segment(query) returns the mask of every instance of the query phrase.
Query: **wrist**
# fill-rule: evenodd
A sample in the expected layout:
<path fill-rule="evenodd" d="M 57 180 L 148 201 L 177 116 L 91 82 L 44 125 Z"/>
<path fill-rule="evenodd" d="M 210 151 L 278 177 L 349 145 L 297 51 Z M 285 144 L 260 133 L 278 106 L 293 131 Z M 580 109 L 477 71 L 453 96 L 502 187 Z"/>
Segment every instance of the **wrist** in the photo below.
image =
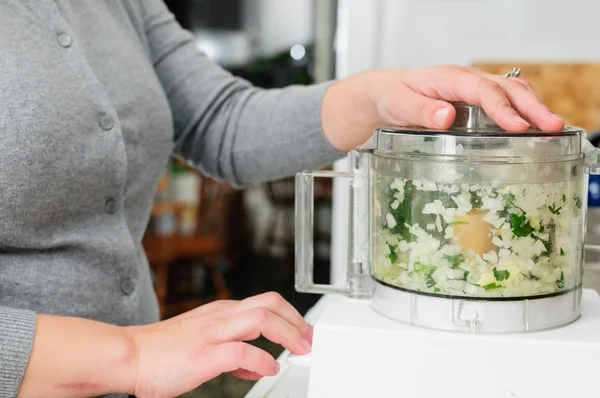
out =
<path fill-rule="evenodd" d="M 322 126 L 326 137 L 334 148 L 341 151 L 349 151 L 366 142 L 371 136 L 375 128 L 382 123 L 377 107 L 377 103 L 384 88 L 386 71 L 366 71 L 336 82 L 327 89 L 323 98 L 322 113 Z"/>
<path fill-rule="evenodd" d="M 135 335 L 131 333 L 131 327 L 115 327 L 115 337 L 118 341 L 117 345 L 118 347 L 113 356 L 112 360 L 116 363 L 119 370 L 114 372 L 115 385 L 118 389 L 117 393 L 133 395 L 137 381 L 139 362 L 139 350 Z"/>
<path fill-rule="evenodd" d="M 137 362 L 137 353 L 135 343 L 128 334 L 125 328 L 84 319 L 43 315 L 38 315 L 32 352 L 19 393 L 19 397 L 37 396 L 56 397 L 74 397 L 95 396 L 109 394 L 129 394 L 135 385 Z"/>

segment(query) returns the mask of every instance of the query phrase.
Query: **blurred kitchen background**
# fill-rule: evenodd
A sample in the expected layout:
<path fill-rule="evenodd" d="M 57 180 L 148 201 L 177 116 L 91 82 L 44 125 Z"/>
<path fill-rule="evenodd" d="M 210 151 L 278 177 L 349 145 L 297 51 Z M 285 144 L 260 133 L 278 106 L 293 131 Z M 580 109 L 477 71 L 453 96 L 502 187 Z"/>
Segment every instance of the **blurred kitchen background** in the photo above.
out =
<path fill-rule="evenodd" d="M 278 291 L 304 314 L 317 300 L 317 296 L 294 293 L 294 179 L 290 178 L 237 192 L 226 184 L 203 177 L 174 159 L 161 183 L 144 243 L 154 274 L 155 285 L 163 317 L 167 318 L 217 299 L 238 299 L 268 291 Z M 194 33 L 199 47 L 223 67 L 261 87 L 268 88 L 325 81 L 336 77 L 336 19 L 339 15 L 338 0 L 166 0 L 167 4 L 183 27 Z M 566 117 L 567 123 L 580 126 L 592 133 L 600 130 L 600 64 L 555 62 L 529 63 L 518 62 L 524 77 L 530 81 L 554 111 Z M 331 206 L 332 188 L 330 180 L 315 181 L 315 266 L 317 282 L 327 282 L 330 277 Z M 356 13 L 358 19 L 372 18 L 366 32 L 345 32 L 344 46 L 355 46 L 344 51 L 364 61 L 353 63 L 364 66 L 397 64 L 398 54 L 386 52 L 376 54 L 377 60 L 370 61 L 376 51 L 372 46 L 361 48 L 361 37 L 373 34 L 374 21 L 393 17 L 397 13 L 390 12 L 383 14 Z M 254 383 L 223 375 L 185 396 L 193 397 L 242 398 Z M 589 241 L 600 245 L 600 179 L 591 179 Z M 489 62 L 474 59 L 471 64 L 490 72 L 503 74 L 515 65 L 513 59 Z M 427 56 L 422 50 L 433 37 L 416 39 L 413 47 L 404 50 L 419 57 L 419 65 Z M 276 356 L 282 351 L 281 347 L 259 338 L 255 343 Z M 396 6 L 392 2 L 381 0 L 390 10 Z M 598 265 L 598 283 L 600 287 L 600 265 Z M 337 70 L 337 76 L 350 72 Z M 412 62 L 404 61 L 402 66 L 410 66 Z M 591 259 L 600 264 L 600 257 Z M 398 36 L 386 35 L 389 40 Z M 365 47 L 371 39 L 364 39 Z"/>
<path fill-rule="evenodd" d="M 144 246 L 153 269 L 155 286 L 164 319 L 173 316 L 214 300 L 223 299 L 238 299 L 269 291 L 278 291 L 302 312 L 306 312 L 317 300 L 317 296 L 296 294 L 294 288 L 294 179 L 290 178 L 237 192 L 226 184 L 206 178 L 174 158 L 159 187 L 152 216 L 144 241 Z M 167 4 L 182 26 L 194 33 L 198 45 L 207 55 L 232 73 L 264 88 L 282 87 L 294 84 L 306 85 L 333 78 L 333 31 L 335 15 L 335 1 L 307 0 L 167 0 Z M 325 283 L 329 278 L 329 250 L 331 219 L 331 181 L 319 181 L 315 191 L 316 227 L 316 279 Z M 253 384 L 225 375 L 205 384 L 188 397 L 228 398 L 243 397 Z M 281 347 L 259 338 L 255 343 L 276 356 L 282 351 Z"/>

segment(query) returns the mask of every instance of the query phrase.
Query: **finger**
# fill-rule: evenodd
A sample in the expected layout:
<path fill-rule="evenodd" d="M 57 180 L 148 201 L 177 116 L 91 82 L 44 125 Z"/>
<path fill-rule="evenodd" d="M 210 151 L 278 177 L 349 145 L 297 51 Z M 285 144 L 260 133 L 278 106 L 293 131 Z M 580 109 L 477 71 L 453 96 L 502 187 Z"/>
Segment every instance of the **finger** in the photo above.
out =
<path fill-rule="evenodd" d="M 279 371 L 279 365 L 275 359 L 268 353 L 256 347 L 246 343 L 238 342 L 231 342 L 207 347 L 198 360 L 200 364 L 199 375 L 204 382 L 216 377 L 223 373 L 237 372 L 241 369 L 247 372 L 252 373 L 262 376 L 275 376 Z"/>
<path fill-rule="evenodd" d="M 447 102 L 435 99 L 429 98 L 416 92 L 411 88 L 401 83 L 392 93 L 393 97 L 385 102 L 387 109 L 381 110 L 381 114 L 387 119 L 386 122 L 401 126 L 421 126 L 433 129 L 446 129 L 450 127 L 454 119 L 456 113 L 454 108 Z"/>
<path fill-rule="evenodd" d="M 235 377 L 245 380 L 254 381 L 260 380 L 263 376 L 262 376 L 257 373 L 249 371 L 243 369 L 239 369 L 230 373 Z"/>
<path fill-rule="evenodd" d="M 564 120 L 550 111 L 550 110 L 542 101 L 540 96 L 532 89 L 527 88 L 523 82 L 513 78 L 506 78 L 499 76 L 489 77 L 499 84 L 503 88 L 506 95 L 514 108 L 525 118 L 530 121 L 536 126 L 542 130 L 547 131 L 561 131 L 565 126 Z"/>
<path fill-rule="evenodd" d="M 521 78 L 513 77 L 509 77 L 509 78 L 502 76 L 486 72 L 476 69 L 472 69 L 472 72 L 476 74 L 494 81 L 502 85 L 502 82 L 507 80 L 512 81 L 519 83 L 524 86 L 524 87 L 538 98 L 538 100 L 542 101 L 541 97 L 534 88 L 529 81 Z"/>
<path fill-rule="evenodd" d="M 551 112 L 549 108 L 532 93 L 519 83 L 509 79 L 505 82 L 500 83 L 514 108 L 524 117 L 529 120 L 540 129 L 546 131 L 561 131 L 565 126 L 564 121 L 559 117 Z"/>
<path fill-rule="evenodd" d="M 479 105 L 483 108 L 487 115 L 495 121 L 499 126 L 508 131 L 521 132 L 528 130 L 530 128 L 530 124 L 520 116 L 518 112 L 513 108 L 509 99 L 501 86 L 497 83 L 491 80 L 472 74 L 464 74 L 461 80 L 463 83 L 458 85 L 455 90 L 462 100 Z"/>
<path fill-rule="evenodd" d="M 229 307 L 223 310 L 219 316 L 226 317 L 235 314 L 247 311 L 254 308 L 267 308 L 273 313 L 279 316 L 298 329 L 303 338 L 312 344 L 313 327 L 305 321 L 301 314 L 288 302 L 278 293 L 270 292 L 248 298 L 237 303 L 237 305 Z"/>
<path fill-rule="evenodd" d="M 293 353 L 300 355 L 309 353 L 311 348 L 311 344 L 303 338 L 299 330 L 294 326 L 281 317 L 264 308 L 254 308 L 244 312 L 238 313 L 226 318 L 221 319 L 213 324 L 209 333 L 211 341 L 216 344 L 233 341 L 247 341 L 256 339 L 261 335 L 275 343 L 280 344 Z"/>
<path fill-rule="evenodd" d="M 526 131 L 530 126 L 512 107 L 501 86 L 497 83 L 471 72 L 468 68 L 432 68 L 430 73 L 413 73 L 407 75 L 407 84 L 416 91 L 429 97 L 449 101 L 462 101 L 471 104 L 481 106 L 489 117 L 505 130 L 519 132 Z"/>

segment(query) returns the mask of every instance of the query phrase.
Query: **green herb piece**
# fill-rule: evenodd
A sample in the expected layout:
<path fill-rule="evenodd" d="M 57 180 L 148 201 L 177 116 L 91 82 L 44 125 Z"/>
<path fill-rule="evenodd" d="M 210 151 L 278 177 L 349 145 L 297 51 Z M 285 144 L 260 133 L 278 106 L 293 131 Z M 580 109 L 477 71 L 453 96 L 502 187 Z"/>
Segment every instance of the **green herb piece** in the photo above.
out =
<path fill-rule="evenodd" d="M 427 287 L 432 287 L 436 285 L 436 283 L 434 279 L 433 280 L 432 275 L 428 275 L 426 279 L 426 283 Z"/>
<path fill-rule="evenodd" d="M 565 253 L 562 247 L 560 249 L 560 255 L 563 256 L 565 255 Z"/>
<path fill-rule="evenodd" d="M 574 199 L 576 206 L 579 209 L 581 209 L 582 203 L 581 204 L 581 200 L 577 195 Z"/>
<path fill-rule="evenodd" d="M 396 263 L 397 259 L 398 261 L 398 256 L 396 252 L 397 248 L 398 247 L 390 244 L 388 244 L 389 250 L 390 248 L 390 253 L 389 258 L 392 264 Z"/>
<path fill-rule="evenodd" d="M 541 225 L 539 229 L 539 231 L 540 233 L 544 233 L 545 229 L 545 226 Z"/>
<path fill-rule="evenodd" d="M 434 288 L 434 293 L 438 293 L 442 291 L 438 288 L 436 287 L 435 287 Z"/>
<path fill-rule="evenodd" d="M 566 196 L 567 195 L 563 194 L 562 199 L 563 202 L 566 202 Z"/>
<path fill-rule="evenodd" d="M 493 273 L 497 281 L 501 281 L 509 279 L 510 273 L 508 270 L 497 270 L 496 266 L 495 268 L 494 266 Z"/>
<path fill-rule="evenodd" d="M 515 203 L 515 199 L 516 199 L 514 194 L 510 193 L 511 194 L 507 195 L 506 200 L 507 204 L 513 207 L 516 207 L 514 201 Z"/>
<path fill-rule="evenodd" d="M 557 280 L 557 286 L 559 289 L 563 289 L 565 285 L 564 276 L 564 271 L 561 271 L 561 276 L 559 280 Z"/>
<path fill-rule="evenodd" d="M 470 222 L 462 221 L 456 221 L 448 223 L 448 225 L 452 226 L 457 225 L 468 225 L 469 223 Z"/>
<path fill-rule="evenodd" d="M 436 266 L 432 266 L 426 265 L 420 262 L 416 262 L 414 265 L 414 268 L 415 272 L 421 272 L 429 274 L 433 273 L 437 268 Z"/>
<path fill-rule="evenodd" d="M 553 248 L 553 246 L 550 240 L 541 240 L 545 248 L 545 249 L 548 254 L 552 252 Z"/>
<path fill-rule="evenodd" d="M 448 260 L 451 265 L 451 268 L 457 268 L 459 265 L 463 260 L 464 259 L 462 254 L 457 254 L 459 255 L 449 256 L 444 256 L 444 259 Z"/>
<path fill-rule="evenodd" d="M 533 229 L 525 217 L 525 214 L 521 215 L 521 216 L 514 213 L 510 214 L 512 229 L 512 231 L 515 236 L 521 237 L 525 237 L 530 235 L 533 231 Z"/>
<path fill-rule="evenodd" d="M 438 138 L 436 137 L 425 137 L 424 140 L 424 142 L 433 142 L 438 140 Z"/>
<path fill-rule="evenodd" d="M 540 279 L 540 278 L 536 276 L 530 271 L 528 276 L 530 280 L 534 280 L 536 281 Z"/>
<path fill-rule="evenodd" d="M 483 287 L 486 291 L 495 289 L 500 288 L 502 288 L 502 285 L 498 284 L 497 284 L 495 282 L 488 284 L 483 286 Z"/>
<path fill-rule="evenodd" d="M 471 194 L 471 204 L 473 209 L 480 209 L 482 205 L 482 200 L 477 194 L 475 191 L 471 191 L 470 196 Z"/>
<path fill-rule="evenodd" d="M 412 213 L 411 208 L 411 203 L 413 188 L 413 184 L 407 181 L 404 184 L 404 201 L 399 204 L 395 210 L 390 205 L 397 200 L 394 195 L 399 190 L 393 189 L 387 189 L 384 195 L 387 196 L 387 206 L 390 210 L 390 212 L 397 224 L 392 228 L 387 227 L 387 225 L 384 221 L 383 228 L 389 230 L 391 234 L 400 235 L 403 240 L 410 241 L 411 236 L 407 227 L 406 224 L 411 224 Z"/>
<path fill-rule="evenodd" d="M 499 227 L 498 229 L 501 230 L 505 224 L 505 222 L 503 222 Z"/>
<path fill-rule="evenodd" d="M 562 208 L 558 208 L 553 205 L 549 206 L 548 207 L 549 211 L 553 214 L 555 215 L 559 215 Z"/>
<path fill-rule="evenodd" d="M 467 281 L 467 278 L 469 274 L 469 271 L 465 271 L 464 274 L 463 280 L 466 281 Z"/>

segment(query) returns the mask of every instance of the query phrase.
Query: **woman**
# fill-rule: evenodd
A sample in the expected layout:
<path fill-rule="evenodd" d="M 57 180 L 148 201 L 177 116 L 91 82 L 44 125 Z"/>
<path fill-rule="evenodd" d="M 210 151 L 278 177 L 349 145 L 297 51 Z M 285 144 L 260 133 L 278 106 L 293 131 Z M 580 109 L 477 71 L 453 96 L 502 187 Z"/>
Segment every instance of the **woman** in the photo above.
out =
<path fill-rule="evenodd" d="M 550 112 L 526 82 L 484 74 L 468 68 L 452 66 L 414 70 L 369 71 L 335 83 L 268 91 L 257 89 L 223 71 L 197 50 L 191 35 L 181 29 L 161 0 L 77 1 L 0 0 L 0 343 L 0 397 L 83 397 L 107 394 L 133 394 L 139 397 L 174 397 L 225 371 L 250 380 L 278 373 L 277 362 L 266 353 L 243 342 L 262 335 L 300 355 L 311 349 L 312 329 L 293 308 L 275 293 L 239 301 L 215 302 L 161 323 L 141 242 L 156 186 L 171 153 L 182 157 L 208 175 L 242 186 L 290 175 L 298 171 L 328 164 L 367 140 L 377 124 L 416 125 L 442 129 L 450 126 L 456 113 L 447 101 L 465 101 L 481 105 L 500 126 L 511 131 L 524 131 L 532 124 L 546 130 L 561 130 L 565 122 Z"/>

